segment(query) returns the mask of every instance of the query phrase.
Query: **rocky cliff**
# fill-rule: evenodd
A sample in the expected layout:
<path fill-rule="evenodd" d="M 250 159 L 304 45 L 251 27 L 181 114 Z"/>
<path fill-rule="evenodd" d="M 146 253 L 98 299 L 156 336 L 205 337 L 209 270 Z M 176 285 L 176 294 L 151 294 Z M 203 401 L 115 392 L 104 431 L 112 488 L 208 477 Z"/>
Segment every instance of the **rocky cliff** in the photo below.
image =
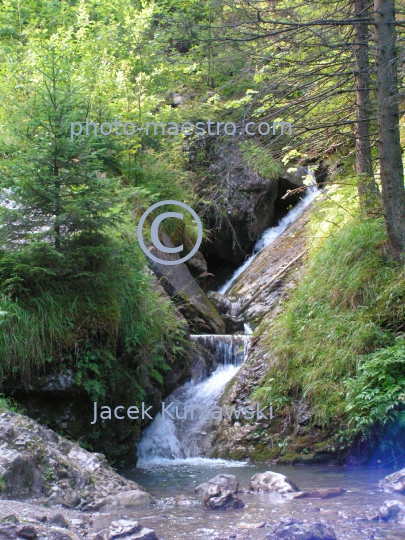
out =
<path fill-rule="evenodd" d="M 298 461 L 305 462 L 319 462 L 331 459 L 332 455 L 327 446 L 329 437 L 328 433 L 310 425 L 311 409 L 297 400 L 291 412 L 280 414 L 275 406 L 273 410 L 274 419 L 248 420 L 242 416 L 239 420 L 226 418 L 214 427 L 215 431 L 210 447 L 205 449 L 207 455 L 214 457 L 261 460 L 277 459 L 287 463 Z M 274 282 L 249 306 L 244 315 L 249 322 L 257 329 L 253 343 L 247 359 L 222 398 L 223 403 L 241 408 L 252 404 L 251 394 L 259 385 L 267 368 L 276 358 L 266 345 L 261 330 L 272 326 L 272 321 L 282 308 L 284 301 L 300 278 L 300 261 L 286 276 Z M 311 241 L 308 229 L 308 223 L 316 201 L 273 243 L 258 254 L 248 269 L 240 275 L 226 295 L 235 303 L 247 300 L 293 259 L 306 250 Z M 270 403 L 262 403 L 260 407 L 269 407 Z"/>

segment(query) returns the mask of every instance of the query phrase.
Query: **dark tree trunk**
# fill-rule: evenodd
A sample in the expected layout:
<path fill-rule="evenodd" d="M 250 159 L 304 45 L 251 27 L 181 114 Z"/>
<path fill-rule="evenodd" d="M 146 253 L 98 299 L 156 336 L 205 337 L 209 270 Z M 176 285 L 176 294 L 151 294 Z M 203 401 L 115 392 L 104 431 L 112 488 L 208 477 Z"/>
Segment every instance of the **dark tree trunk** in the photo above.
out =
<path fill-rule="evenodd" d="M 378 143 L 383 205 L 387 231 L 389 250 L 394 258 L 398 258 L 405 249 L 405 194 L 402 157 L 399 128 L 399 98 L 397 84 L 397 69 L 395 19 L 395 0 L 374 0 L 374 38 L 376 50 L 377 115 L 378 131 Z"/>
<path fill-rule="evenodd" d="M 355 26 L 355 44 L 354 48 L 355 64 L 356 102 L 356 123 L 355 127 L 356 147 L 356 173 L 358 176 L 358 189 L 360 205 L 362 212 L 366 212 L 376 207 L 379 198 L 378 187 L 375 181 L 374 176 L 371 155 L 370 128 L 370 77 L 369 54 L 369 32 L 367 23 L 357 23 Z M 369 13 L 369 0 L 354 0 L 354 14 L 355 18 L 365 18 Z"/>

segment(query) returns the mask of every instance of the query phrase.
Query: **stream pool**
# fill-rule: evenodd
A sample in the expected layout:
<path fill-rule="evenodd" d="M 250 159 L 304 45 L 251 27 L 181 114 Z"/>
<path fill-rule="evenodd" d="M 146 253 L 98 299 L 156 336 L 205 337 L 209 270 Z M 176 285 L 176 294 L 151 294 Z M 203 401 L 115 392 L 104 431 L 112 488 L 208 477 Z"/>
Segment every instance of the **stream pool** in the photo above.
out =
<path fill-rule="evenodd" d="M 124 475 L 145 487 L 156 499 L 156 505 L 139 513 L 139 521 L 155 530 L 159 540 L 189 539 L 194 540 L 228 536 L 236 531 L 253 539 L 263 539 L 282 518 L 290 517 L 296 519 L 313 521 L 324 520 L 334 529 L 338 540 L 405 539 L 405 526 L 367 520 L 384 501 L 398 499 L 405 503 L 405 496 L 382 493 L 378 488 L 378 480 L 394 470 L 305 465 L 285 466 L 192 458 L 188 460 L 179 460 L 163 465 L 149 465 L 145 468 L 128 469 Z M 312 499 L 291 500 L 278 494 L 258 494 L 242 493 L 238 495 L 246 505 L 242 510 L 208 511 L 202 508 L 201 498 L 194 493 L 194 487 L 218 474 L 234 474 L 239 478 L 239 490 L 248 490 L 251 477 L 255 474 L 269 470 L 287 475 L 297 484 L 300 490 L 336 487 L 344 488 L 348 492 L 338 497 L 326 500 Z M 178 494 L 191 498 L 191 506 L 177 506 L 175 498 Z M 264 522 L 267 526 L 250 530 L 245 526 Z"/>

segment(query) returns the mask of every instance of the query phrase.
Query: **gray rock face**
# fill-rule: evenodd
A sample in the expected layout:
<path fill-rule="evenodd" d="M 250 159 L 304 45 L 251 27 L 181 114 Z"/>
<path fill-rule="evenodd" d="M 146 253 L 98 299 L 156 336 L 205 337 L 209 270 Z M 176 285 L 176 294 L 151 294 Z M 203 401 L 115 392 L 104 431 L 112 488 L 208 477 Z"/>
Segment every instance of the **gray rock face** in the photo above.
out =
<path fill-rule="evenodd" d="M 251 491 L 261 493 L 277 492 L 282 494 L 300 491 L 294 482 L 286 476 L 281 474 L 270 471 L 265 471 L 267 472 L 255 474 L 252 478 L 250 484 Z"/>
<path fill-rule="evenodd" d="M 187 266 L 183 263 L 175 265 L 166 265 L 150 260 L 150 265 L 156 275 L 160 281 L 167 294 L 175 300 L 179 308 L 179 310 L 189 323 L 193 332 L 221 334 L 225 334 L 225 324 L 222 320 L 215 307 L 210 301 L 192 276 Z M 177 260 L 180 258 L 176 253 L 172 254 L 163 253 L 154 247 L 150 251 L 154 255 L 163 260 Z M 161 238 L 163 243 L 168 247 L 173 247 L 172 241 L 162 233 Z"/>
<path fill-rule="evenodd" d="M 212 139 L 200 144 L 208 146 L 201 149 L 210 162 L 209 169 L 210 175 L 203 175 L 207 177 L 198 184 L 203 199 L 210 198 L 210 203 L 204 207 L 205 222 L 212 235 L 203 244 L 202 250 L 209 260 L 221 261 L 227 264 L 240 264 L 251 251 L 255 243 L 266 228 L 276 221 L 289 205 L 297 201 L 296 197 L 292 196 L 285 200 L 281 200 L 288 190 L 303 186 L 303 178 L 308 172 L 300 166 L 295 173 L 283 173 L 281 166 L 275 167 L 274 172 L 266 177 L 259 175 L 243 157 L 237 143 L 233 140 L 217 146 Z M 211 189 L 215 183 L 215 190 Z"/>
<path fill-rule="evenodd" d="M 254 244 L 264 230 L 269 226 L 275 215 L 275 204 L 278 194 L 278 180 L 263 178 L 253 171 L 242 158 L 238 146 L 233 142 L 218 148 L 209 150 L 211 164 L 210 171 L 216 185 L 217 198 L 205 208 L 205 220 L 207 227 L 213 231 L 209 241 L 204 242 L 202 250 L 209 258 L 221 260 L 227 263 L 239 264 L 243 261 L 246 254 L 251 252 Z M 206 187 L 201 183 L 202 190 Z"/>
<path fill-rule="evenodd" d="M 405 468 L 392 474 L 387 476 L 379 481 L 379 487 L 383 489 L 386 492 L 401 493 L 405 493 Z"/>
<path fill-rule="evenodd" d="M 317 522 L 312 524 L 304 523 L 301 521 L 293 519 L 283 519 L 270 534 L 266 535 L 265 540 L 276 540 L 280 539 L 291 540 L 338 540 L 332 528 L 321 522 Z"/>
<path fill-rule="evenodd" d="M 291 167 L 284 173 L 283 177 L 290 183 L 294 186 L 298 187 L 302 187 L 304 184 L 304 178 L 308 175 L 308 171 L 306 167 L 300 166 L 295 167 Z"/>
<path fill-rule="evenodd" d="M 102 454 L 94 454 L 59 436 L 55 432 L 20 414 L 3 411 L 0 415 L 0 432 L 3 436 L 0 440 L 0 476 L 5 484 L 0 496 L 5 499 L 23 499 L 30 496 L 49 505 L 61 505 L 71 508 L 79 507 L 84 508 L 110 497 L 113 501 L 116 497 L 119 502 L 126 497 L 132 501 L 132 505 L 149 505 L 152 499 L 146 491 L 134 482 L 124 479 L 111 468 Z"/>
<path fill-rule="evenodd" d="M 214 510 L 226 510 L 231 508 L 236 509 L 242 508 L 245 506 L 243 502 L 230 491 L 221 489 L 219 485 L 210 484 L 205 494 L 203 501 L 203 505 L 205 509 Z"/>
<path fill-rule="evenodd" d="M 238 493 L 239 483 L 237 477 L 233 475 L 223 474 L 219 474 L 205 483 L 203 483 L 196 487 L 194 491 L 199 495 L 205 496 L 209 493 L 212 486 L 217 486 L 223 490 L 229 491 L 234 494 Z"/>
<path fill-rule="evenodd" d="M 215 291 L 208 291 L 207 296 L 212 303 L 213 303 L 217 310 L 219 314 L 223 315 L 227 315 L 231 314 L 232 304 L 230 300 L 226 296 Z"/>

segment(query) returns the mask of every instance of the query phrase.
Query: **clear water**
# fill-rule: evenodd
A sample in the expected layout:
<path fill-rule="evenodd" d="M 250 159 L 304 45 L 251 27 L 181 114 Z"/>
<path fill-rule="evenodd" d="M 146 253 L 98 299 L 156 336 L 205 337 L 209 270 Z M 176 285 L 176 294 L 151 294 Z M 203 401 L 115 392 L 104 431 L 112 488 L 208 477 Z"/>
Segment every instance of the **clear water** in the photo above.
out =
<path fill-rule="evenodd" d="M 137 516 L 144 525 L 154 527 L 159 540 L 208 539 L 237 532 L 246 533 L 253 539 L 263 539 L 283 517 L 314 521 L 324 520 L 332 526 L 339 540 L 360 540 L 405 538 L 405 528 L 395 524 L 376 522 L 366 520 L 367 515 L 371 516 L 384 501 L 398 499 L 405 503 L 405 496 L 385 494 L 378 490 L 378 480 L 393 471 L 329 466 L 283 466 L 200 460 L 196 459 L 164 467 L 150 464 L 147 468 L 138 468 L 124 472 L 125 476 L 139 482 L 156 498 L 156 505 L 150 509 L 137 511 Z M 258 494 L 242 493 L 238 495 L 246 505 L 244 509 L 212 512 L 203 509 L 201 499 L 193 492 L 196 486 L 220 473 L 235 474 L 240 482 L 240 490 L 249 488 L 250 479 L 255 473 L 270 470 L 287 475 L 303 490 L 333 487 L 340 487 L 347 490 L 347 494 L 328 500 L 306 499 L 292 500 L 277 494 Z M 175 506 L 175 495 L 185 495 L 191 499 L 193 506 L 185 507 Z M 245 530 L 241 524 L 257 524 L 261 522 L 266 524 L 265 528 Z"/>
<path fill-rule="evenodd" d="M 138 447 L 139 460 L 137 468 L 125 471 L 123 475 L 141 484 L 155 497 L 155 504 L 146 509 L 140 509 L 124 515 L 136 517 L 143 525 L 154 529 L 160 540 L 204 540 L 227 537 L 235 533 L 244 534 L 252 540 L 262 540 L 282 518 L 290 517 L 306 521 L 326 521 L 334 530 L 339 540 L 405 539 L 405 525 L 375 522 L 369 519 L 386 500 L 398 499 L 405 503 L 405 496 L 385 494 L 378 489 L 378 480 L 394 471 L 330 466 L 283 466 L 201 458 L 200 435 L 210 427 L 199 420 L 163 418 L 161 413 L 145 431 Z M 195 340 L 206 347 L 220 365 L 206 380 L 190 381 L 174 392 L 166 401 L 182 411 L 187 407 L 202 405 L 207 408 L 217 404 L 226 386 L 236 374 L 247 355 L 247 344 L 252 330 L 246 324 L 245 335 L 234 339 L 230 336 L 194 336 Z M 294 500 L 278 494 L 249 494 L 250 480 L 253 474 L 270 470 L 287 475 L 303 490 L 311 490 L 323 488 L 342 488 L 348 491 L 343 495 L 329 500 L 305 499 Z M 194 492 L 195 487 L 220 473 L 234 474 L 239 478 L 241 492 L 238 496 L 246 503 L 243 509 L 212 512 L 204 509 L 200 498 Z M 251 263 L 258 252 L 275 240 L 303 211 L 319 193 L 314 187 L 304 198 L 277 226 L 267 230 L 257 244 L 253 255 L 219 291 L 223 293 L 229 289 L 233 282 Z M 176 496 L 186 496 L 189 500 L 189 506 L 176 505 Z M 265 525 L 260 528 L 249 528 L 260 523 Z M 242 339 L 242 348 L 236 342 Z"/>

